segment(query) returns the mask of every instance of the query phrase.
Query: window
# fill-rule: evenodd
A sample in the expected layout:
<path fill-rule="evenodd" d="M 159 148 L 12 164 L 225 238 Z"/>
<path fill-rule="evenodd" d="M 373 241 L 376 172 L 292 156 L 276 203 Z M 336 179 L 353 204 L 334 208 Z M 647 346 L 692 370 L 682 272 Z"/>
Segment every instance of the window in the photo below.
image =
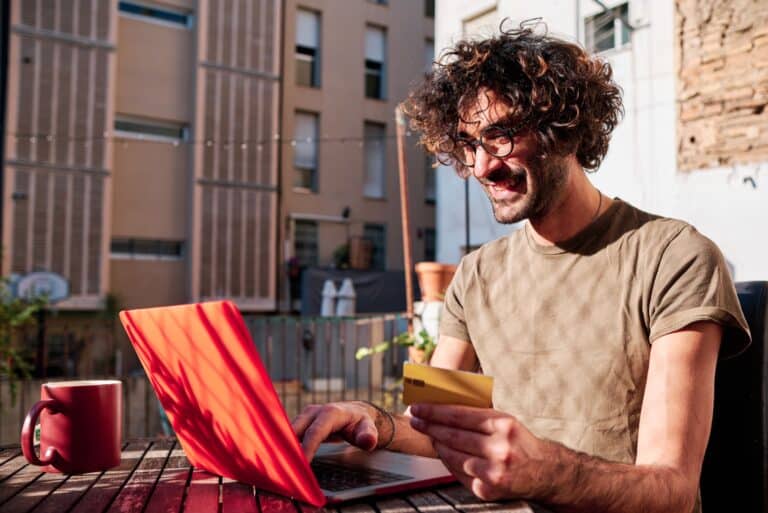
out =
<path fill-rule="evenodd" d="M 425 185 L 424 190 L 425 198 L 425 202 L 429 204 L 434 204 L 436 201 L 436 170 L 433 164 L 433 157 L 427 154 L 425 161 Z"/>
<path fill-rule="evenodd" d="M 363 195 L 368 198 L 375 198 L 379 199 L 385 197 L 386 154 L 386 125 L 378 123 L 369 122 L 365 122 L 364 127 L 364 147 L 365 169 L 364 184 Z"/>
<path fill-rule="evenodd" d="M 381 99 L 385 99 L 386 55 L 386 34 L 385 29 L 377 27 L 369 26 L 366 29 L 365 42 L 365 96 L 369 98 Z"/>
<path fill-rule="evenodd" d="M 372 242 L 372 256 L 371 267 L 375 270 L 386 270 L 386 232 L 385 225 L 381 224 L 370 224 L 366 223 L 364 226 L 364 237 Z"/>
<path fill-rule="evenodd" d="M 117 259 L 136 259 L 159 260 L 179 260 L 183 255 L 183 241 L 174 241 L 147 239 L 129 238 L 116 238 L 111 240 L 111 245 L 110 249 L 111 257 Z"/>
<path fill-rule="evenodd" d="M 295 220 L 294 245 L 294 254 L 301 267 L 308 267 L 317 266 L 318 262 L 318 229 L 317 222 L 306 220 Z"/>
<path fill-rule="evenodd" d="M 302 9 L 297 10 L 295 59 L 296 75 L 296 84 L 301 86 L 320 87 L 320 13 Z"/>
<path fill-rule="evenodd" d="M 425 72 L 429 72 L 432 70 L 435 57 L 435 52 L 434 41 L 430 39 L 426 39 L 425 42 L 424 58 L 425 64 Z"/>
<path fill-rule="evenodd" d="M 178 27 L 191 28 L 192 26 L 193 16 L 187 12 L 181 10 L 177 10 L 166 6 L 161 7 L 145 3 L 128 1 L 120 1 L 118 5 L 119 12 L 124 15 L 145 21 L 157 22 Z"/>
<path fill-rule="evenodd" d="M 128 117 L 118 116 L 115 121 L 114 128 L 117 136 L 122 137 L 176 142 L 181 141 L 186 141 L 188 138 L 188 127 L 183 124 L 172 123 Z"/>
<path fill-rule="evenodd" d="M 434 228 L 424 228 L 424 261 L 436 261 L 436 232 Z"/>
<path fill-rule="evenodd" d="M 432 18 L 436 17 L 435 16 L 435 0 L 425 0 L 424 3 L 424 13 L 425 17 Z"/>
<path fill-rule="evenodd" d="M 604 11 L 585 20 L 585 25 L 586 47 L 591 52 L 601 52 L 612 49 L 621 47 L 629 43 L 630 39 L 630 32 L 626 23 L 628 20 L 628 5 L 626 3 Z"/>
<path fill-rule="evenodd" d="M 318 149 L 319 117 L 316 113 L 296 112 L 295 118 L 294 141 L 294 188 L 309 191 L 316 192 L 318 188 Z"/>

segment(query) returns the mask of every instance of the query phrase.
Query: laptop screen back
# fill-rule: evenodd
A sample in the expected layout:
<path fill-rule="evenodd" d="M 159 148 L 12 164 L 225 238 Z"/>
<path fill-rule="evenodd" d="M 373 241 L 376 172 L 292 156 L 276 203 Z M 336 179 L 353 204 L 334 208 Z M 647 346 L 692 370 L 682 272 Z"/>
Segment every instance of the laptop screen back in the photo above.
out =
<path fill-rule="evenodd" d="M 121 311 L 120 319 L 189 460 L 196 467 L 315 505 L 323 505 L 325 500 L 304 456 L 288 419 L 239 312 L 233 303 L 224 301 L 188 305 Z"/>

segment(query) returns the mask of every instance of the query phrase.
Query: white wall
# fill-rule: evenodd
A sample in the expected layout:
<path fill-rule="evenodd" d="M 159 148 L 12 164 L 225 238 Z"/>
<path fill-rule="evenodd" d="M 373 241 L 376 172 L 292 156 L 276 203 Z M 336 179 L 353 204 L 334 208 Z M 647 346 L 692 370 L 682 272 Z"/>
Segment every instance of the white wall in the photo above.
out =
<path fill-rule="evenodd" d="M 768 162 L 723 169 L 709 169 L 690 172 L 678 172 L 676 166 L 676 103 L 674 25 L 674 3 L 670 0 L 630 0 L 630 21 L 635 27 L 629 47 L 602 54 L 613 66 L 615 79 L 624 89 L 625 118 L 614 132 L 609 152 L 600 169 L 589 176 L 604 193 L 623 199 L 642 209 L 688 221 L 717 243 L 734 270 L 736 280 L 768 279 Z M 435 47 L 439 51 L 457 40 L 461 35 L 464 21 L 497 6 L 497 19 L 509 17 L 513 24 L 528 18 L 541 17 L 546 21 L 550 32 L 571 40 L 583 39 L 581 19 L 600 11 L 594 0 L 556 0 L 540 3 L 508 0 L 465 2 L 458 0 L 437 0 Z M 464 242 L 464 185 L 449 169 L 440 169 L 437 182 L 437 259 L 446 262 L 458 262 Z M 470 216 L 471 244 L 479 244 L 510 232 L 513 227 L 499 225 L 494 221 L 489 203 L 481 189 L 473 182 L 471 187 Z M 621 1 L 604 1 L 609 7 Z"/>

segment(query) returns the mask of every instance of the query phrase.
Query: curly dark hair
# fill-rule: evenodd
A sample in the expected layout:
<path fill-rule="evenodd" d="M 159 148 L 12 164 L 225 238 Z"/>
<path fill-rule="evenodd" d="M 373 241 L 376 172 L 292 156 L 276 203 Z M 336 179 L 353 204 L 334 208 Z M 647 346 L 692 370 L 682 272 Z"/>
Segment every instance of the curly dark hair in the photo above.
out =
<path fill-rule="evenodd" d="M 623 114 L 620 86 L 612 81 L 612 70 L 607 63 L 590 55 L 579 46 L 541 32 L 525 22 L 515 29 L 505 30 L 502 22 L 499 35 L 480 41 L 464 40 L 445 53 L 422 83 L 413 90 L 404 104 L 404 111 L 410 118 L 411 127 L 421 133 L 420 142 L 429 152 L 449 158 L 443 163 L 455 165 L 459 173 L 468 171 L 450 154 L 459 123 L 475 103 L 480 92 L 488 89 L 508 104 L 510 118 L 534 133 L 538 141 L 541 154 L 562 156 L 574 153 L 583 169 L 596 169 L 606 154 L 611 133 Z"/>

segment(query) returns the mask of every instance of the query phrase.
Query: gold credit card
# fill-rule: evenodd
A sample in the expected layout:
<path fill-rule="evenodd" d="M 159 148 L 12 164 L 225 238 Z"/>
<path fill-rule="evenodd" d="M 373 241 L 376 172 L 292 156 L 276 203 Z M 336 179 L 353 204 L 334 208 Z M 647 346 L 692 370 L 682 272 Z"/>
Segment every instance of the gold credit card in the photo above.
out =
<path fill-rule="evenodd" d="M 408 405 L 415 403 L 454 404 L 488 408 L 492 407 L 493 377 L 470 372 L 437 368 L 426 365 L 406 363 L 404 365 L 404 381 L 403 402 Z"/>

